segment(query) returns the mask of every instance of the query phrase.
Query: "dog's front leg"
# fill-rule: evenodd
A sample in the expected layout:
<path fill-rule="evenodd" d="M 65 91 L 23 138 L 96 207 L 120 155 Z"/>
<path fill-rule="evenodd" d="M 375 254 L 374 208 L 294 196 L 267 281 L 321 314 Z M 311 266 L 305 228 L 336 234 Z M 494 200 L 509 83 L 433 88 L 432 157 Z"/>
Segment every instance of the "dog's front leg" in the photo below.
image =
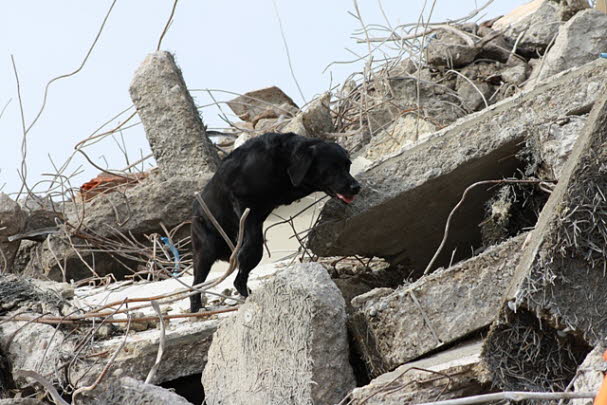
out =
<path fill-rule="evenodd" d="M 260 261 L 263 255 L 263 222 L 264 218 L 252 211 L 246 221 L 242 246 L 238 254 L 238 273 L 234 283 L 235 288 L 243 297 L 247 297 L 249 294 L 247 287 L 247 281 L 251 270 L 255 268 Z"/>

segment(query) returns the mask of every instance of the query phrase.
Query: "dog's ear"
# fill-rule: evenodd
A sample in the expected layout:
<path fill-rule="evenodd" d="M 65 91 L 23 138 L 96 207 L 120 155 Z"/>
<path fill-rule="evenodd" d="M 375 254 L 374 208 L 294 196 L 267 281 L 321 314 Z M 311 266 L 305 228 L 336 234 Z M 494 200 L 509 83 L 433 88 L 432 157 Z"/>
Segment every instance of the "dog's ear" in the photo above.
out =
<path fill-rule="evenodd" d="M 314 146 L 301 146 L 295 150 L 291 157 L 291 161 L 289 166 L 287 172 L 291 181 L 292 185 L 296 187 L 300 186 L 306 174 L 310 168 L 312 163 L 313 157 L 313 150 Z"/>

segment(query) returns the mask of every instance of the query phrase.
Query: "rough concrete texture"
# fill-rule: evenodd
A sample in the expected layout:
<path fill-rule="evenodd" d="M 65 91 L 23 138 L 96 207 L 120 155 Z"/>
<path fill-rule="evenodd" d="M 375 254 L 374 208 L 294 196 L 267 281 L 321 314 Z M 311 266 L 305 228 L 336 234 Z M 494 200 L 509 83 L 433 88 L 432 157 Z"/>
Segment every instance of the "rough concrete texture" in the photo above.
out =
<path fill-rule="evenodd" d="M 111 384 L 102 384 L 92 391 L 77 396 L 77 403 L 80 405 L 181 405 L 191 405 L 191 403 L 184 398 L 169 390 L 155 385 L 145 383 L 129 377 L 124 377 L 117 381 Z"/>
<path fill-rule="evenodd" d="M 550 0 L 535 0 L 517 8 L 494 23 L 493 29 L 499 31 L 504 31 L 503 35 L 513 46 L 516 41 L 518 52 L 526 53 L 531 55 L 536 52 L 543 52 L 557 34 L 562 23 L 561 21 L 560 8 L 558 2 Z"/>
<path fill-rule="evenodd" d="M 131 97 L 145 129 L 147 137 L 162 175 L 166 178 L 179 177 L 193 177 L 205 172 L 214 172 L 218 166 L 219 159 L 212 144 L 206 135 L 206 131 L 194 102 L 187 88 L 181 73 L 171 53 L 164 51 L 150 53 L 136 71 L 129 89 Z"/>
<path fill-rule="evenodd" d="M 513 301 L 510 306 L 527 308 L 557 327 L 582 333 L 590 344 L 598 344 L 607 333 L 607 325 L 604 321 L 602 309 L 607 298 L 605 264 L 607 241 L 607 201 L 604 191 L 607 187 L 607 95 L 601 91 L 601 98 L 595 104 L 588 118 L 583 132 L 578 138 L 556 187 L 552 193 L 538 220 L 531 242 L 525 250 L 506 298 Z"/>
<path fill-rule="evenodd" d="M 252 122 L 256 122 L 261 117 L 270 113 L 276 118 L 281 115 L 294 115 L 298 110 L 297 106 L 290 97 L 285 94 L 280 88 L 274 86 L 254 91 L 248 92 L 232 100 L 227 102 L 228 105 L 237 116 L 242 120 Z"/>
<path fill-rule="evenodd" d="M 63 332 L 50 325 L 36 323 L 18 322 L 8 322 L 3 324 L 1 328 L 0 345 L 2 351 L 10 362 L 12 370 L 31 370 L 46 375 L 54 375 L 56 364 L 60 364 L 65 355 L 73 352 L 74 346 L 66 340 Z M 24 377 L 13 378 L 17 386 L 23 386 L 29 384 Z"/>
<path fill-rule="evenodd" d="M 607 48 L 607 15 L 595 9 L 588 9 L 578 13 L 560 28 L 558 35 L 553 45 L 547 53 L 539 67 L 539 72 L 533 71 L 531 82 L 535 78 L 542 80 L 562 71 L 568 69 L 585 64 L 598 58 L 599 53 L 604 52 Z"/>
<path fill-rule="evenodd" d="M 460 36 L 445 30 L 441 30 L 437 32 L 435 37 L 430 40 L 426 49 L 426 62 L 432 66 L 445 66 L 451 68 L 464 66 L 473 61 L 481 50 L 475 46 L 471 36 L 467 42 Z"/>
<path fill-rule="evenodd" d="M 331 98 L 331 93 L 329 92 L 323 94 L 319 97 L 312 101 L 302 114 L 302 118 L 303 124 L 306 129 L 309 136 L 318 137 L 328 133 L 333 132 L 334 128 L 331 116 L 330 106 Z"/>
<path fill-rule="evenodd" d="M 438 401 L 485 393 L 490 381 L 490 375 L 481 362 L 480 354 L 482 345 L 480 341 L 472 341 L 449 349 L 421 360 L 404 364 L 393 371 L 384 374 L 374 379 L 366 386 L 354 389 L 351 395 L 353 405 L 399 405 Z"/>
<path fill-rule="evenodd" d="M 468 81 L 458 76 L 458 81 L 457 90 L 458 94 L 462 99 L 463 104 L 466 109 L 470 111 L 477 111 L 484 108 L 489 105 L 489 100 L 494 91 L 492 86 L 485 82 L 477 81 Z"/>
<path fill-rule="evenodd" d="M 4 399 L 0 400 L 0 405 L 46 405 L 46 403 L 33 398 L 12 398 L 10 399 Z"/>
<path fill-rule="evenodd" d="M 193 196 L 195 192 L 199 191 L 210 178 L 212 174 L 202 174 L 191 178 L 177 177 L 164 180 L 161 176 L 153 175 L 143 182 L 120 193 L 103 194 L 88 202 L 76 202 L 68 206 L 67 218 L 69 222 L 79 229 L 81 233 L 90 233 L 102 237 L 117 237 L 117 229 L 126 235 L 132 235 L 138 238 L 143 238 L 145 234 L 157 233 L 164 234 L 161 223 L 170 229 L 191 218 Z M 112 273 L 117 277 L 129 273 L 123 264 L 134 264 L 131 260 L 96 251 L 94 244 L 88 243 L 72 235 L 68 238 L 63 230 L 56 235 L 52 235 L 44 242 L 36 247 L 24 272 L 27 275 L 38 277 L 42 275 L 56 281 L 63 281 L 64 272 L 66 281 L 89 277 L 93 274 L 83 260 L 90 265 L 94 262 L 97 275 L 102 276 Z M 182 227 L 183 234 L 189 234 L 189 227 Z M 72 243 L 82 248 L 77 252 L 72 248 Z"/>
<path fill-rule="evenodd" d="M 8 237 L 20 232 L 24 229 L 27 217 L 26 213 L 21 210 L 20 206 L 5 193 L 0 192 L 0 273 L 11 272 L 14 260 L 20 244 L 20 241 L 9 242 Z"/>
<path fill-rule="evenodd" d="M 574 115 L 555 122 L 548 123 L 544 125 L 546 131 L 539 131 L 537 144 L 541 166 L 539 173 L 542 178 L 553 179 L 557 179 L 561 177 L 562 171 L 578 137 L 583 131 L 588 115 Z"/>
<path fill-rule="evenodd" d="M 604 378 L 604 373 L 607 368 L 607 362 L 603 358 L 603 354 L 605 350 L 605 346 L 597 346 L 589 353 L 579 367 L 574 380 L 574 391 L 579 392 L 598 392 Z M 571 405 L 593 405 L 593 399 L 575 399 L 571 401 Z"/>
<path fill-rule="evenodd" d="M 504 389 L 561 389 L 567 386 L 589 349 L 587 345 L 593 346 L 601 343 L 607 334 L 607 325 L 604 321 L 604 304 L 607 299 L 605 264 L 607 240 L 607 202 L 604 191 L 607 187 L 607 95 L 603 92 L 593 107 L 583 132 L 578 138 L 557 185 L 551 194 L 541 213 L 529 243 L 524 250 L 510 286 L 504 296 L 505 302 L 498 322 L 494 324 L 487 340 L 484 354 L 493 373 L 496 385 Z"/>
<path fill-rule="evenodd" d="M 400 149 L 405 145 L 414 143 L 416 138 L 422 135 L 436 131 L 436 126 L 430 122 L 416 116 L 407 115 L 397 119 L 393 124 L 373 137 L 369 143 L 365 148 L 364 156 L 368 159 L 375 161 Z"/>
<path fill-rule="evenodd" d="M 368 296 L 363 295 L 355 298 L 352 303 L 355 310 L 351 323 L 351 334 L 357 350 L 365 362 L 370 375 L 374 377 L 393 369 L 404 363 L 488 326 L 494 321 L 502 303 L 502 293 L 509 284 L 524 240 L 527 235 L 523 234 L 488 250 L 480 255 L 445 270 L 440 270 L 411 284 L 400 287 L 386 295 L 384 290 L 378 297 L 372 290 Z"/>
<path fill-rule="evenodd" d="M 478 113 L 472 114 L 433 134 L 425 141 L 396 153 L 376 163 L 357 178 L 362 184 L 362 191 L 354 202 L 348 205 L 330 200 L 323 208 L 320 221 L 310 235 L 310 248 L 319 256 L 360 255 L 383 257 L 395 263 L 407 263 L 418 275 L 425 268 L 440 242 L 447 217 L 467 187 L 478 181 L 512 176 L 521 164 L 515 157 L 525 139 L 537 135 L 543 124 L 571 114 L 592 103 L 604 90 L 607 61 L 600 60 L 577 69 L 560 74 L 531 91 L 526 91 L 496 104 Z M 468 195 L 463 208 L 454 217 L 448 239 L 437 266 L 448 264 L 453 250 L 457 248 L 456 261 L 460 253 L 470 251 L 470 246 L 480 243 L 479 225 L 488 193 L 480 187 Z"/>
<path fill-rule="evenodd" d="M 165 336 L 166 340 L 162 360 L 152 383 L 156 384 L 195 374 L 200 374 L 207 361 L 207 354 L 213 335 L 219 322 L 216 318 L 211 320 L 195 321 L 186 324 L 182 323 L 177 326 L 168 325 Z M 116 358 L 109 373 L 109 378 L 114 378 L 120 376 L 128 376 L 141 380 L 145 380 L 156 359 L 160 336 L 159 329 L 136 333 L 128 337 L 126 344 Z M 70 369 L 69 381 L 75 386 L 79 387 L 91 384 L 105 366 L 105 362 L 100 362 L 95 358 L 83 358 Z M 106 351 L 113 353 L 123 340 L 124 336 L 118 336 L 107 340 L 98 341 L 89 349 L 90 353 L 98 353 Z"/>
<path fill-rule="evenodd" d="M 332 283 L 326 270 L 319 264 L 311 263 L 298 265 L 278 272 L 273 279 L 255 291 L 240 308 L 237 315 L 223 321 L 214 337 L 209 353 L 209 360 L 204 370 L 202 381 L 205 390 L 207 405 L 223 404 L 336 404 L 355 386 L 351 367 L 348 361 L 345 303 L 337 287 Z"/>

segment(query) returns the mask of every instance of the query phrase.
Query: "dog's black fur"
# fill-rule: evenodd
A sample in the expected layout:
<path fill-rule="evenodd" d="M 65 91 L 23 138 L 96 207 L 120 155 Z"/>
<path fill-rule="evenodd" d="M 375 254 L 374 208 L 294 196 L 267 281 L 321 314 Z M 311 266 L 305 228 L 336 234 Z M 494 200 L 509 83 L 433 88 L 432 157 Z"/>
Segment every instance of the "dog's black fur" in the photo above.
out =
<path fill-rule="evenodd" d="M 347 203 L 351 202 L 360 189 L 360 185 L 349 173 L 351 162 L 346 151 L 337 144 L 291 134 L 268 133 L 252 139 L 236 149 L 225 158 L 212 178 L 202 191 L 201 196 L 219 223 L 232 241 L 236 242 L 240 217 L 246 208 L 251 208 L 245 224 L 243 244 L 237 258 L 239 269 L 234 284 L 237 291 L 244 297 L 248 296 L 247 283 L 249 273 L 261 261 L 263 250 L 263 223 L 273 209 L 280 205 L 286 205 L 317 191 L 322 191 Z M 196 198 L 193 203 L 192 236 L 192 245 L 194 257 L 194 285 L 204 282 L 215 260 L 229 260 L 230 249 L 218 232 L 207 218 Z M 201 307 L 201 294 L 196 294 L 191 297 L 191 310 L 196 313 Z"/>

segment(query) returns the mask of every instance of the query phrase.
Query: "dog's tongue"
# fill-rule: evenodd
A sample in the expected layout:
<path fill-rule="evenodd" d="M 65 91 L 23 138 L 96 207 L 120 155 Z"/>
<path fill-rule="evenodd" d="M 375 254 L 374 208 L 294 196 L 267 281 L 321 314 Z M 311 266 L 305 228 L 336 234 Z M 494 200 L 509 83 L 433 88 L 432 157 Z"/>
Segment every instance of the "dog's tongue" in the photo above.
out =
<path fill-rule="evenodd" d="M 337 193 L 337 197 L 343 201 L 347 204 L 351 203 L 354 199 L 354 196 L 348 196 L 341 194 Z"/>

